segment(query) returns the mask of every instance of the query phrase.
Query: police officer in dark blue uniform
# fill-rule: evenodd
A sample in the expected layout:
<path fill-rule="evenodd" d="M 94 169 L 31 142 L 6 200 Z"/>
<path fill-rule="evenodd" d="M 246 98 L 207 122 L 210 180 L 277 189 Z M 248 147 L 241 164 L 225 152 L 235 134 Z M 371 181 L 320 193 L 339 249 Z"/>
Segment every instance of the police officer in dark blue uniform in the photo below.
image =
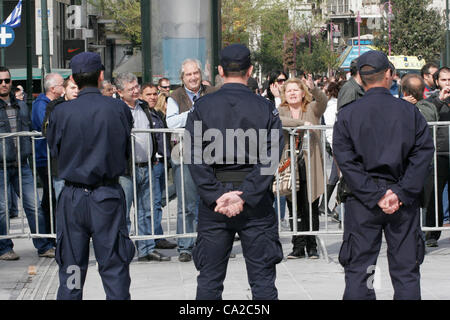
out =
<path fill-rule="evenodd" d="M 225 82 L 221 89 L 197 100 L 187 119 L 186 130 L 190 133 L 192 145 L 190 171 L 197 186 L 201 198 L 198 221 L 198 237 L 193 252 L 194 263 L 199 272 L 196 298 L 200 300 L 221 299 L 228 260 L 232 249 L 235 233 L 240 237 L 253 299 L 278 299 L 278 294 L 275 286 L 276 264 L 282 260 L 283 254 L 279 240 L 277 220 L 273 205 L 274 198 L 271 188 L 273 177 L 282 153 L 283 139 L 281 122 L 273 103 L 254 94 L 246 85 L 253 69 L 249 50 L 241 44 L 234 44 L 222 49 L 219 71 Z"/>
<path fill-rule="evenodd" d="M 344 237 L 338 260 L 344 268 L 346 286 L 343 299 L 375 299 L 375 293 L 370 278 L 374 271 L 382 240 L 382 230 L 387 241 L 387 254 L 390 274 L 394 290 L 394 299 L 421 299 L 419 269 L 424 257 L 424 243 L 420 229 L 419 214 L 419 196 L 429 171 L 434 148 L 426 120 L 415 106 L 404 100 L 393 97 L 389 90 L 392 80 L 392 73 L 387 56 L 379 51 L 369 51 L 358 58 L 358 68 L 366 93 L 362 98 L 348 105 L 339 111 L 334 127 L 333 148 L 335 157 L 350 192 L 345 203 Z"/>
<path fill-rule="evenodd" d="M 130 284 L 129 265 L 135 253 L 135 248 L 129 237 L 125 220 L 126 208 L 124 193 L 117 178 L 125 172 L 130 152 L 130 136 L 132 125 L 132 117 L 128 107 L 122 101 L 102 95 L 98 88 L 103 80 L 103 67 L 99 54 L 84 52 L 73 57 L 70 64 L 73 73 L 72 78 L 81 90 L 77 99 L 63 103 L 51 113 L 47 136 L 52 156 L 57 158 L 59 177 L 65 180 L 65 186 L 60 196 L 56 213 L 57 235 L 56 259 L 59 266 L 59 276 L 60 284 L 57 299 L 82 299 L 82 292 L 89 260 L 89 245 L 92 238 L 99 271 L 106 294 L 106 299 L 130 299 L 129 288 Z"/>

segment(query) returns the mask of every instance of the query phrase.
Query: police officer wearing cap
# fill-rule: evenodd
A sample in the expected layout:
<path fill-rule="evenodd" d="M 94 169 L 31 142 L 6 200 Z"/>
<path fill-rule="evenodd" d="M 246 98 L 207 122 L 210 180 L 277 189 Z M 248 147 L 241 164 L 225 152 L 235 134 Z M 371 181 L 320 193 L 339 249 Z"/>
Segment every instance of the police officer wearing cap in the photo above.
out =
<path fill-rule="evenodd" d="M 344 299 L 376 299 L 375 292 L 371 283 L 382 241 L 383 230 L 387 244 L 387 254 L 390 274 L 394 290 L 394 299 L 420 299 L 420 266 L 424 257 L 424 243 L 420 227 L 419 212 L 419 196 L 429 171 L 434 148 L 426 120 L 415 106 L 404 100 L 393 97 L 389 90 L 392 80 L 392 73 L 387 56 L 379 51 L 369 51 L 358 58 L 358 66 L 365 92 L 363 97 L 341 109 L 338 113 L 334 127 L 333 146 L 335 158 L 350 192 L 345 203 L 344 235 L 339 260 L 345 271 L 345 288 Z"/>
<path fill-rule="evenodd" d="M 56 212 L 57 235 L 56 259 L 59 266 L 59 286 L 57 298 L 66 300 L 73 299 L 82 299 L 83 288 L 89 260 L 89 244 L 92 237 L 94 250 L 107 299 L 130 299 L 129 288 L 130 284 L 129 265 L 135 253 L 135 248 L 128 235 L 125 218 L 126 210 L 124 193 L 118 182 L 118 177 L 124 174 L 130 153 L 130 136 L 132 125 L 132 116 L 129 109 L 125 103 L 111 97 L 102 96 L 98 88 L 104 79 L 104 68 L 98 53 L 84 52 L 73 57 L 70 64 L 73 73 L 71 77 L 81 90 L 77 99 L 60 104 L 51 114 L 47 131 L 47 137 L 52 156 L 58 159 L 59 178 L 65 180 L 65 186 L 60 196 Z"/>
<path fill-rule="evenodd" d="M 246 85 L 253 69 L 248 48 L 240 44 L 234 44 L 222 49 L 219 69 L 219 73 L 224 79 L 224 85 L 217 91 L 199 99 L 195 104 L 187 119 L 186 128 L 191 138 L 191 163 L 189 167 L 201 199 L 199 209 L 197 241 L 193 251 L 193 259 L 198 272 L 196 298 L 202 300 L 221 299 L 228 260 L 232 249 L 235 234 L 239 234 L 246 264 L 249 283 L 252 291 L 253 299 L 278 299 L 278 294 L 275 286 L 276 264 L 282 260 L 283 255 L 278 233 L 278 222 L 272 205 L 274 198 L 271 188 L 273 177 L 282 153 L 283 139 L 281 122 L 277 111 L 272 102 L 254 94 Z M 243 135 L 251 135 L 255 133 L 251 140 L 248 136 L 239 142 Z M 267 161 L 268 154 L 272 161 Z"/>

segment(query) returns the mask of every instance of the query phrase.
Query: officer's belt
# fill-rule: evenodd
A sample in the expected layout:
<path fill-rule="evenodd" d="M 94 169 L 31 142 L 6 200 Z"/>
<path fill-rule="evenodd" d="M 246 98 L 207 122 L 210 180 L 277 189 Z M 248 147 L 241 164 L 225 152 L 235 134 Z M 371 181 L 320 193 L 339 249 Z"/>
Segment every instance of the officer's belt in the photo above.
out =
<path fill-rule="evenodd" d="M 250 171 L 250 170 L 233 171 L 231 170 L 226 170 L 222 171 L 215 171 L 215 175 L 217 179 L 218 180 L 223 183 L 231 183 L 235 186 L 239 185 L 243 182 Z"/>
<path fill-rule="evenodd" d="M 119 183 L 119 179 L 118 177 L 116 178 L 108 179 L 104 179 L 98 183 L 93 185 L 89 185 L 75 182 L 65 180 L 65 185 L 70 186 L 74 186 L 72 187 L 87 189 L 92 190 L 102 186 L 111 186 L 116 185 Z"/>
<path fill-rule="evenodd" d="M 338 203 L 345 203 L 347 198 L 354 195 L 350 189 L 345 181 L 343 176 L 341 176 L 339 180 L 339 184 L 338 185 L 336 198 L 337 198 Z M 376 184 L 380 182 L 384 182 L 387 186 L 392 185 L 398 183 L 395 181 L 378 177 L 371 177 Z"/>
<path fill-rule="evenodd" d="M 371 178 L 375 181 L 374 182 L 378 184 L 380 182 L 385 182 L 387 186 L 388 185 L 392 185 L 398 183 L 395 181 L 384 178 L 377 177 L 373 177 Z"/>

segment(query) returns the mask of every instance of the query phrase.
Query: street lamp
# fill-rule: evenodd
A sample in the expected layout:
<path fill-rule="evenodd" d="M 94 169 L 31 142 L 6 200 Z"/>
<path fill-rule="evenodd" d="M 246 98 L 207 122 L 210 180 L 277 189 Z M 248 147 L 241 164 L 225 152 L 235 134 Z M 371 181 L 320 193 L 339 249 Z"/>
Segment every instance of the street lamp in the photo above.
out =
<path fill-rule="evenodd" d="M 389 35 L 389 56 L 391 56 L 391 24 L 392 8 L 390 0 L 387 2 L 389 3 L 388 8 L 388 25 L 389 31 L 388 29 Z"/>
<path fill-rule="evenodd" d="M 395 18 L 395 17 L 392 12 L 392 7 L 391 0 L 389 0 L 383 4 L 382 10 L 384 11 L 385 5 L 388 4 L 388 16 L 387 14 L 388 22 L 388 49 L 389 57 L 391 54 L 391 20 L 394 20 Z"/>
<path fill-rule="evenodd" d="M 356 23 L 357 21 L 358 27 L 358 58 L 360 55 L 360 25 L 362 21 L 359 10 L 357 13 Z M 353 43 L 352 44 L 353 46 Z"/>
<path fill-rule="evenodd" d="M 327 23 L 330 25 L 330 48 L 332 52 L 334 51 L 333 40 L 333 39 L 334 23 L 332 22 Z"/>
<path fill-rule="evenodd" d="M 447 0 L 446 3 L 446 11 L 445 9 L 446 17 L 446 42 L 445 51 L 444 65 L 446 66 L 450 65 L 450 29 L 449 10 L 449 0 Z"/>

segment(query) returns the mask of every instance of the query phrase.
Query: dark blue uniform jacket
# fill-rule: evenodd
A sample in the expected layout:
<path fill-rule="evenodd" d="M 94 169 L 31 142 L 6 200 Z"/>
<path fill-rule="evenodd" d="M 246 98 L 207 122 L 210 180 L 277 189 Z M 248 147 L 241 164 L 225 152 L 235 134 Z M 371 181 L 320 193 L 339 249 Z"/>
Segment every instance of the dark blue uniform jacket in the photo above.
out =
<path fill-rule="evenodd" d="M 217 180 L 215 176 L 215 170 L 230 170 L 234 171 L 245 170 L 250 171 L 238 189 L 244 193 L 240 196 L 250 207 L 255 208 L 271 189 L 274 174 L 281 156 L 284 143 L 280 118 L 272 102 L 254 94 L 244 84 L 230 83 L 222 86 L 220 90 L 209 94 L 197 100 L 187 119 L 186 128 L 191 136 L 191 142 L 195 143 L 194 121 L 202 121 L 201 125 L 200 140 L 207 129 L 214 129 L 223 136 L 222 144 L 215 144 L 218 150 L 223 150 L 219 161 L 207 164 L 202 156 L 201 164 L 194 164 L 189 166 L 193 178 L 197 185 L 199 194 L 206 205 L 210 206 L 214 205 L 216 200 L 225 193 L 229 191 L 224 184 Z M 249 129 L 255 130 L 256 134 L 246 141 L 245 146 L 241 147 L 238 153 L 238 144 L 234 138 L 234 150 L 226 150 L 226 135 L 227 129 L 236 132 L 235 130 L 241 130 L 245 132 Z M 270 158 L 271 152 L 276 152 L 274 157 L 277 163 L 273 164 L 274 168 L 272 174 L 261 175 L 261 168 L 271 167 L 270 163 L 261 159 L 259 155 L 265 153 Z M 207 147 L 214 148 L 210 137 L 205 136 L 205 141 L 196 154 L 201 154 Z M 256 150 L 257 156 L 248 152 L 252 147 Z M 192 161 L 194 161 L 196 149 L 192 147 Z M 278 134 L 274 142 L 270 132 Z M 261 149 L 261 144 L 267 145 L 267 150 Z M 237 159 L 238 154 L 242 154 L 241 160 Z M 272 145 L 276 148 L 279 150 L 272 150 Z"/>
<path fill-rule="evenodd" d="M 109 97 L 102 96 L 98 88 L 85 88 L 79 94 L 77 99 L 60 104 L 51 114 L 47 131 L 47 137 L 52 157 L 57 157 L 59 178 L 80 184 L 95 185 L 106 179 L 112 179 L 124 174 L 131 150 L 130 145 L 130 134 L 132 126 L 132 116 L 128 106 L 123 101 Z M 87 121 L 83 119 L 94 119 L 94 121 Z"/>
<path fill-rule="evenodd" d="M 369 208 L 374 208 L 389 187 L 405 205 L 412 205 L 419 196 L 426 178 L 429 173 L 430 165 L 434 150 L 433 142 L 425 119 L 414 105 L 404 100 L 393 97 L 388 89 L 379 87 L 368 90 L 364 97 L 348 105 L 339 111 L 334 127 L 333 140 L 333 149 L 336 160 L 346 182 L 355 196 L 365 205 Z M 395 184 L 387 186 L 376 182 L 373 178 L 378 178 L 390 181 Z"/>

